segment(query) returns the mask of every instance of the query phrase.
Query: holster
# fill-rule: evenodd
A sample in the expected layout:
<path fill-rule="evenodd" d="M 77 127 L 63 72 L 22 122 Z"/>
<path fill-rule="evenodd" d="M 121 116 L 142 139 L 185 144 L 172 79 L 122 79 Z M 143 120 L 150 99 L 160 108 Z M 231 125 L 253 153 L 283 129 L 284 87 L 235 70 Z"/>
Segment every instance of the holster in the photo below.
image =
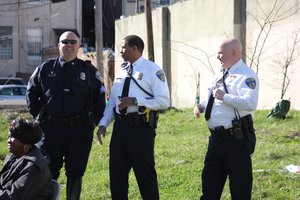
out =
<path fill-rule="evenodd" d="M 87 108 L 86 111 L 88 124 L 92 126 L 93 127 L 95 127 L 96 126 L 95 117 L 92 111 L 90 110 L 92 109 Z"/>
<path fill-rule="evenodd" d="M 157 111 L 150 111 L 149 116 L 149 125 L 153 127 L 154 127 L 155 130 L 157 128 L 157 126 L 159 115 Z"/>
<path fill-rule="evenodd" d="M 247 149 L 248 148 L 250 155 L 255 151 L 256 142 L 256 138 L 254 126 L 252 117 L 250 114 L 241 118 L 242 127 L 242 131 L 244 138 Z"/>

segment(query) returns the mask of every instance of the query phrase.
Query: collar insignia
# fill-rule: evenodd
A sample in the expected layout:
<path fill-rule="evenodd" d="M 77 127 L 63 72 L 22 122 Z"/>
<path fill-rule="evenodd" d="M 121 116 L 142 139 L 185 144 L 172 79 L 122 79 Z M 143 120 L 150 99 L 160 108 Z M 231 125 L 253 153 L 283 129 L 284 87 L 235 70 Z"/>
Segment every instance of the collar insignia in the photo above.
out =
<path fill-rule="evenodd" d="M 50 71 L 50 74 L 49 72 L 48 77 L 55 77 L 56 75 L 57 74 L 52 71 Z"/>

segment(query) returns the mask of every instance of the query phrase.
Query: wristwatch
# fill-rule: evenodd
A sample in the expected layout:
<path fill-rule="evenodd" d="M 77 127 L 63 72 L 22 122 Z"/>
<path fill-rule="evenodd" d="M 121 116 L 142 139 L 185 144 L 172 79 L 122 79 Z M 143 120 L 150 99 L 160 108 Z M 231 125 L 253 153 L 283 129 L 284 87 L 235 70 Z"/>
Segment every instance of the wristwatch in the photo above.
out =
<path fill-rule="evenodd" d="M 138 105 L 138 103 L 137 98 L 134 98 L 134 105 Z"/>

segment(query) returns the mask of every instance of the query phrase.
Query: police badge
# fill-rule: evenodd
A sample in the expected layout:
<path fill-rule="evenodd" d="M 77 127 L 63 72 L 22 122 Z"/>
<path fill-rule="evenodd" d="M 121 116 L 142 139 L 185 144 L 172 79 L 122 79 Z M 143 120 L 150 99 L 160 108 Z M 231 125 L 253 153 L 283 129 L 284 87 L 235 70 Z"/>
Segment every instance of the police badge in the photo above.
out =
<path fill-rule="evenodd" d="M 143 74 L 144 73 L 138 72 L 136 73 L 136 77 L 138 80 L 142 80 Z"/>
<path fill-rule="evenodd" d="M 83 72 L 81 72 L 80 75 L 80 79 L 82 80 L 86 80 L 86 74 Z"/>

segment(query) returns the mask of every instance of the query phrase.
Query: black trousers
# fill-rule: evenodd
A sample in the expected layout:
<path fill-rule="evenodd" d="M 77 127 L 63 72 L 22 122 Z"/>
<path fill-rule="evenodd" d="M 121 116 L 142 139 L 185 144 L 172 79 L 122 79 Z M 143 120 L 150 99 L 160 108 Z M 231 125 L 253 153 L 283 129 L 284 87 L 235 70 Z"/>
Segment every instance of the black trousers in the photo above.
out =
<path fill-rule="evenodd" d="M 250 153 L 248 146 L 244 140 L 229 139 L 224 141 L 220 141 L 211 136 L 210 135 L 208 149 L 205 159 L 204 167 L 202 173 L 202 195 L 200 200 L 220 200 L 221 196 L 228 175 L 229 178 L 229 184 L 231 195 L 232 200 L 251 200 L 252 180 L 252 163 Z"/>
<path fill-rule="evenodd" d="M 125 121 L 115 120 L 110 146 L 110 183 L 112 200 L 128 200 L 128 179 L 131 168 L 133 169 L 139 188 L 143 200 L 159 200 L 159 195 L 156 170 L 155 171 L 154 151 L 155 129 L 146 123 L 141 123 L 137 126 L 131 126 Z"/>
<path fill-rule="evenodd" d="M 93 127 L 89 126 L 85 126 L 73 128 L 66 126 L 49 122 L 46 122 L 42 128 L 45 135 L 45 140 L 42 148 L 48 155 L 50 159 L 49 167 L 53 177 L 55 179 L 59 178 L 60 170 L 65 162 L 66 176 L 73 178 L 82 177 L 86 169 L 87 164 L 89 155 L 91 149 L 93 138 Z"/>

